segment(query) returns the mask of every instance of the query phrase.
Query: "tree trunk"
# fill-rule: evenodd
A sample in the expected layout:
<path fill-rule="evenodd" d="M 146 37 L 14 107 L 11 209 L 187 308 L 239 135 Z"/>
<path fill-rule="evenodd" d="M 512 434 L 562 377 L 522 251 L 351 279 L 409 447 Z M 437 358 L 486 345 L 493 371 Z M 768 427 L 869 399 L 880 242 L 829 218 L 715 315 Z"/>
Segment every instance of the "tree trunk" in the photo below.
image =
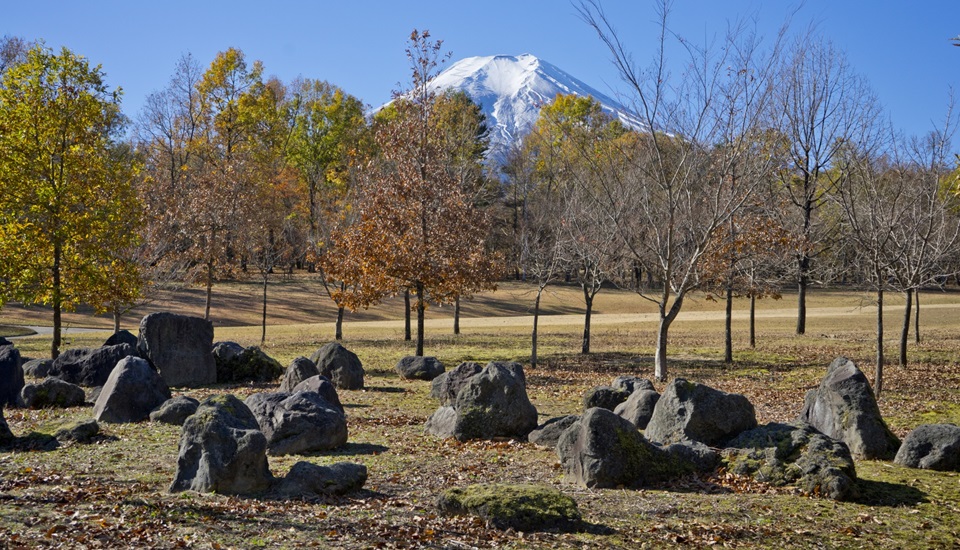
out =
<path fill-rule="evenodd" d="M 749 332 L 750 348 L 755 350 L 756 346 L 755 319 L 755 312 L 756 296 L 751 294 L 750 301 L 749 324 Z"/>
<path fill-rule="evenodd" d="M 590 330 L 592 311 L 593 298 L 585 287 L 584 290 L 585 308 L 584 325 L 581 354 L 590 354 Z"/>
<path fill-rule="evenodd" d="M 877 290 L 877 304 L 878 308 L 877 315 L 877 341 L 876 360 L 875 383 L 874 388 L 876 397 L 879 399 L 882 391 L 883 381 L 883 365 L 884 361 L 883 344 L 883 335 L 884 331 L 883 320 L 883 289 L 882 287 Z"/>
<path fill-rule="evenodd" d="M 114 333 L 118 333 L 120 330 L 120 328 L 122 313 L 116 309 L 113 313 L 114 325 Z"/>
<path fill-rule="evenodd" d="M 214 263 L 211 258 L 207 263 L 206 291 L 205 304 L 205 310 L 204 319 L 210 321 L 210 315 L 212 296 L 213 277 L 214 269 Z"/>
<path fill-rule="evenodd" d="M 343 306 L 339 306 L 338 309 L 337 318 L 335 328 L 335 339 L 338 341 L 342 340 L 343 336 L 342 331 L 342 326 L 344 315 L 345 308 Z"/>
<path fill-rule="evenodd" d="M 807 273 L 809 268 L 809 257 L 804 253 L 799 262 L 799 266 L 800 272 L 798 280 L 798 312 L 796 330 L 796 335 L 804 335 L 806 327 L 806 296 L 808 281 Z"/>
<path fill-rule="evenodd" d="M 724 362 L 728 364 L 733 363 L 732 350 L 732 313 L 733 297 L 732 284 L 728 281 L 726 292 L 725 323 L 725 341 Z"/>
<path fill-rule="evenodd" d="M 899 366 L 906 367 L 907 363 L 907 342 L 908 344 L 911 315 L 913 307 L 912 301 L 914 293 L 912 289 L 908 289 L 905 293 L 906 302 L 904 312 L 903 321 L 899 345 Z"/>
<path fill-rule="evenodd" d="M 409 341 L 412 339 L 411 332 L 411 315 L 410 292 L 407 288 L 404 293 L 405 313 L 404 341 Z"/>
<path fill-rule="evenodd" d="M 915 291 L 915 305 L 914 326 L 915 344 L 919 345 L 921 343 L 920 328 L 920 288 L 918 287 Z"/>
<path fill-rule="evenodd" d="M 54 254 L 52 274 L 53 284 L 52 295 L 53 317 L 53 330 L 51 346 L 51 358 L 56 359 L 60 353 L 62 320 L 61 263 L 62 248 L 60 242 L 55 242 L 54 247 Z"/>
<path fill-rule="evenodd" d="M 263 346 L 265 342 L 267 315 L 267 296 L 269 275 L 265 272 L 263 278 L 262 313 L 262 326 L 260 346 Z"/>
<path fill-rule="evenodd" d="M 455 335 L 460 335 L 460 298 L 458 295 L 455 300 L 454 321 L 454 325 L 453 330 Z"/>
<path fill-rule="evenodd" d="M 538 331 L 539 309 L 541 297 L 543 289 L 539 287 L 535 301 L 533 315 L 533 325 L 531 345 L 531 358 L 530 360 L 531 368 L 536 368 L 538 361 Z"/>
<path fill-rule="evenodd" d="M 667 364 L 666 360 L 667 346 L 667 339 L 669 327 L 669 322 L 665 316 L 661 315 L 660 323 L 658 328 L 657 345 L 655 356 L 655 379 L 660 382 L 665 382 L 667 377 Z"/>
<path fill-rule="evenodd" d="M 417 312 L 417 323 L 416 356 L 423 356 L 424 348 L 424 331 L 425 309 L 424 286 L 422 282 L 416 282 L 416 294 L 417 302 L 416 306 Z"/>

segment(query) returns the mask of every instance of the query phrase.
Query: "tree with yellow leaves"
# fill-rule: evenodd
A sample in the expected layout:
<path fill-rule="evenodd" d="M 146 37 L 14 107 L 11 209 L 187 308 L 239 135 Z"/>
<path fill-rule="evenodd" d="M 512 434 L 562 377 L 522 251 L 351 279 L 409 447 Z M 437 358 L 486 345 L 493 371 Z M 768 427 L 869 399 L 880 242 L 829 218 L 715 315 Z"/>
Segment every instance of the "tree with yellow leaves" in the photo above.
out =
<path fill-rule="evenodd" d="M 101 307 L 110 294 L 102 291 L 109 271 L 117 269 L 123 251 L 135 244 L 136 236 L 127 225 L 139 210 L 132 182 L 137 166 L 113 153 L 125 122 L 120 110 L 120 91 L 108 89 L 101 68 L 65 48 L 58 54 L 40 44 L 29 51 L 24 61 L 6 69 L 0 88 L 0 189 L 0 284 L 0 301 L 9 299 L 52 306 L 53 314 L 52 358 L 60 355 L 62 312 L 84 302 Z"/>

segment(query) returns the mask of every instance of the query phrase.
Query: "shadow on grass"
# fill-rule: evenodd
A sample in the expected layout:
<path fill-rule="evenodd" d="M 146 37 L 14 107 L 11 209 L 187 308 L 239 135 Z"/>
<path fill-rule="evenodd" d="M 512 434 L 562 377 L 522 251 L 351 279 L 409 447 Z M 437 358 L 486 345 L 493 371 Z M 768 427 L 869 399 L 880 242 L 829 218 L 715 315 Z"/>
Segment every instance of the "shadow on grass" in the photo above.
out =
<path fill-rule="evenodd" d="M 853 502 L 864 505 L 893 507 L 902 506 L 914 506 L 918 504 L 928 502 L 926 493 L 911 486 L 879 481 L 860 479 L 856 482 L 860 493 L 859 497 L 852 500 Z"/>
<path fill-rule="evenodd" d="M 308 453 L 303 456 L 346 456 L 369 455 L 377 455 L 389 450 L 389 448 L 378 444 L 358 443 L 346 443 L 346 444 L 333 450 L 315 453 Z"/>
<path fill-rule="evenodd" d="M 387 386 L 383 387 L 373 386 L 365 386 L 363 391 L 377 392 L 388 393 L 404 393 L 408 390 L 400 387 L 391 387 Z"/>

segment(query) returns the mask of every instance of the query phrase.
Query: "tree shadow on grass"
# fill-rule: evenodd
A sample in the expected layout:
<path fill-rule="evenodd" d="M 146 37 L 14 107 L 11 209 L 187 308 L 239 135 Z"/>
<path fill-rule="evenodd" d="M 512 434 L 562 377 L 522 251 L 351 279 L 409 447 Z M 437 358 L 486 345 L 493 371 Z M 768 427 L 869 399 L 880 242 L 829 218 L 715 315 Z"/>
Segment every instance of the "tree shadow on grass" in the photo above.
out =
<path fill-rule="evenodd" d="M 916 488 L 907 485 L 863 479 L 856 480 L 860 495 L 851 501 L 857 503 L 872 506 L 884 506 L 888 507 L 907 506 L 914 506 L 928 501 L 927 494 Z"/>

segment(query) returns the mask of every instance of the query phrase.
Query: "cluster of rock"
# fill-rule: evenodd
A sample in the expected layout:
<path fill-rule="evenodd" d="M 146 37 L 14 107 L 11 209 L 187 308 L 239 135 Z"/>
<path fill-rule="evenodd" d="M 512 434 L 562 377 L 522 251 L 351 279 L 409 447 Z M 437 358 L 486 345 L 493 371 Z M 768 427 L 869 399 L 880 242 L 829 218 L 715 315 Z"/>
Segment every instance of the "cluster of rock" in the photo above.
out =
<path fill-rule="evenodd" d="M 537 410 L 527 397 L 525 377 L 522 366 L 517 363 L 491 362 L 481 368 L 477 363 L 465 363 L 433 380 L 431 394 L 440 399 L 441 405 L 427 420 L 425 428 L 428 433 L 445 438 L 452 437 L 462 441 L 473 439 L 512 438 L 524 439 L 537 425 Z"/>
<path fill-rule="evenodd" d="M 832 363 L 820 388 L 810 392 L 800 420 L 795 423 L 758 426 L 752 404 L 743 395 L 727 393 L 678 378 L 669 384 L 661 397 L 647 380 L 617 378 L 611 385 L 594 388 L 584 396 L 584 414 L 550 419 L 530 434 L 530 442 L 555 447 L 567 480 L 586 487 L 634 487 L 671 479 L 693 472 L 709 472 L 718 467 L 774 485 L 796 485 L 802 492 L 837 499 L 849 499 L 856 495 L 856 474 L 853 458 L 886 456 L 900 444 L 885 426 L 867 381 L 851 362 L 842 358 Z"/>
<path fill-rule="evenodd" d="M 340 463 L 325 467 L 306 462 L 297 462 L 285 478 L 275 478 L 269 469 L 267 457 L 271 442 L 261 429 L 261 419 L 243 402 L 232 395 L 216 395 L 201 401 L 195 413 L 187 418 L 182 427 L 179 445 L 176 475 L 170 487 L 171 493 L 187 490 L 243 495 L 271 493 L 284 498 L 298 497 L 311 498 L 322 495 L 342 494 L 360 489 L 366 481 L 367 474 L 366 467 L 360 464 Z M 304 395 L 313 392 L 299 392 L 293 395 Z"/>

